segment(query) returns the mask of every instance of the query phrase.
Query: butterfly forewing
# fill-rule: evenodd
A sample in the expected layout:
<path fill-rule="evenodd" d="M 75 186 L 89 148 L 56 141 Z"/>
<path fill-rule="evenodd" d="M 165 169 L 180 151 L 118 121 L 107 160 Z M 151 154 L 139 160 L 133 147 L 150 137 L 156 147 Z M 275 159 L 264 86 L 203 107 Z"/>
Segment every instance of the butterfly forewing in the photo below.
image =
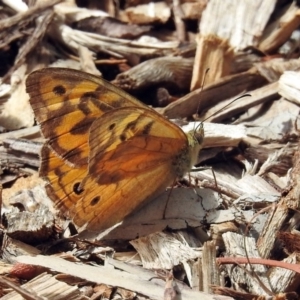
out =
<path fill-rule="evenodd" d="M 36 118 L 40 125 L 45 138 L 49 139 L 49 144 L 57 154 L 63 158 L 66 162 L 79 167 L 87 164 L 87 160 L 89 151 L 87 144 L 89 129 L 94 120 L 111 109 L 128 106 L 137 106 L 146 107 L 144 104 L 99 77 L 75 70 L 59 68 L 47 68 L 31 73 L 28 77 L 26 83 L 27 91 L 30 96 L 30 102 Z"/>

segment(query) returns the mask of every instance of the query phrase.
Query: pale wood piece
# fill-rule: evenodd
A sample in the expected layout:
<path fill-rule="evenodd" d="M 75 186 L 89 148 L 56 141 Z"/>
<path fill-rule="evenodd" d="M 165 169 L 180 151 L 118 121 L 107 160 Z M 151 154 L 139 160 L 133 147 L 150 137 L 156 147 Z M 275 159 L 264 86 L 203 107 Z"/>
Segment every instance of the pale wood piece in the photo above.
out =
<path fill-rule="evenodd" d="M 219 224 L 211 224 L 210 229 L 211 238 L 214 242 L 215 248 L 216 246 L 219 250 L 224 251 L 225 249 L 224 241 L 223 240 L 222 235 L 227 232 L 229 232 L 227 231 L 239 233 L 239 229 L 237 226 L 236 222 L 232 221 L 226 221 L 228 222 L 223 222 Z"/>
<path fill-rule="evenodd" d="M 294 71 L 298 71 L 300 67 L 300 60 L 298 59 L 288 59 L 288 60 L 281 58 L 276 58 L 262 62 L 256 63 L 255 62 L 254 66 L 257 70 L 269 83 L 276 82 L 280 79 L 281 76 L 284 72 L 293 70 Z"/>
<path fill-rule="evenodd" d="M 248 52 L 242 51 L 237 51 L 239 52 L 235 52 L 234 59 L 231 65 L 231 74 L 234 74 L 244 72 L 250 69 L 257 63 L 261 62 L 262 60 L 261 56 L 259 56 L 259 54 L 255 52 L 251 52 L 247 51 Z"/>
<path fill-rule="evenodd" d="M 8 263 L 6 263 L 3 261 L 0 261 L 0 275 L 5 275 L 11 272 L 11 271 L 13 267 L 13 265 Z M 6 258 L 4 257 L 3 257 L 3 260 Z"/>
<path fill-rule="evenodd" d="M 228 119 L 242 112 L 246 111 L 252 107 L 257 105 L 266 103 L 272 100 L 278 99 L 278 81 L 273 83 L 269 84 L 262 87 L 249 92 L 250 96 L 248 97 L 244 97 L 235 101 L 235 102 L 231 103 L 236 97 L 236 96 L 221 102 L 206 111 L 206 113 L 201 117 L 205 119 L 209 117 L 208 121 L 216 123 L 221 121 L 225 119 Z M 229 106 L 224 109 L 222 109 L 227 105 Z M 227 104 L 232 103 L 229 105 Z"/>
<path fill-rule="evenodd" d="M 98 75 L 96 76 L 100 76 L 102 75 L 95 65 L 95 56 L 94 52 L 89 50 L 87 47 L 83 46 L 80 45 L 78 48 L 78 55 L 80 60 L 81 70 L 88 73 Z"/>
<path fill-rule="evenodd" d="M 195 114 L 215 105 L 224 99 L 228 99 L 254 89 L 264 84 L 265 80 L 254 67 L 250 70 L 236 75 L 228 76 L 221 78 L 212 84 L 206 85 L 203 89 L 201 88 L 195 90 L 186 95 L 159 111 L 163 114 L 170 118 L 184 118 Z"/>
<path fill-rule="evenodd" d="M 176 29 L 177 39 L 178 40 L 182 42 L 185 42 L 187 39 L 187 34 L 186 25 L 183 19 L 184 14 L 182 8 L 180 4 L 180 0 L 173 0 L 173 4 L 172 9 L 173 16 Z"/>
<path fill-rule="evenodd" d="M 211 123 L 194 122 L 190 122 L 188 125 L 182 126 L 183 131 L 188 132 L 192 131 L 201 126 L 203 126 L 204 130 L 203 148 L 216 147 L 226 147 L 237 146 L 243 140 L 247 139 L 246 131 L 246 127 L 242 125 L 230 125 Z"/>
<path fill-rule="evenodd" d="M 38 157 L 39 156 L 31 155 L 27 155 L 26 153 L 13 151 L 14 152 L 10 153 L 2 146 L 0 146 L 0 156 L 1 164 L 2 168 L 9 168 L 12 170 L 16 170 L 20 167 L 20 170 L 25 172 L 31 174 L 35 172 L 33 169 L 29 170 L 29 168 L 24 168 L 24 164 L 27 164 L 28 166 L 38 168 L 40 164 Z"/>
<path fill-rule="evenodd" d="M 55 5 L 54 9 L 55 13 L 59 16 L 63 16 L 64 20 L 65 19 L 66 23 L 70 23 L 77 22 L 80 20 L 85 19 L 91 17 L 107 17 L 108 15 L 109 14 L 104 11 L 95 9 L 89 9 L 82 7 L 78 7 L 77 4 L 73 1 L 65 1 L 56 5 Z"/>
<path fill-rule="evenodd" d="M 142 89 L 149 86 L 159 84 L 163 82 L 167 84 L 171 84 L 178 88 L 183 89 L 188 89 L 190 83 L 192 70 L 194 59 L 190 58 L 175 57 L 167 56 L 168 57 L 155 58 L 141 63 L 125 72 L 119 74 L 116 78 L 112 83 L 123 89 L 128 90 L 137 90 Z"/>
<path fill-rule="evenodd" d="M 23 139 L 19 138 L 18 139 L 14 138 L 8 138 L 4 140 L 3 139 L 3 144 L 6 148 L 10 148 L 11 151 L 17 151 L 29 154 L 38 155 L 39 155 L 42 145 L 42 143 L 40 142 L 31 141 L 27 139 Z"/>
<path fill-rule="evenodd" d="M 1 42 L 0 48 L 10 47 L 11 41 L 18 40 L 22 40 L 16 57 L 12 66 L 2 79 L 4 83 L 11 76 L 13 72 L 17 70 L 23 66 L 27 56 L 37 45 L 42 39 L 49 25 L 53 18 L 54 14 L 50 6 L 53 8 L 57 3 L 63 0 L 59 0 L 57 1 L 48 1 L 38 2 L 32 7 L 23 12 L 17 14 L 13 16 L 0 21 L 0 38 Z M 39 17 L 39 24 L 34 28 L 28 28 L 28 23 L 35 17 Z M 22 122 L 26 121 L 16 115 L 15 117 L 21 124 L 18 128 L 22 127 Z M 18 112 L 23 114 L 23 109 Z M 21 39 L 25 34 L 26 38 Z M 24 79 L 24 76 L 20 77 Z M 20 98 L 18 98 L 19 102 Z"/>
<path fill-rule="evenodd" d="M 291 3 L 287 9 L 284 5 L 281 11 L 277 11 L 277 15 L 281 15 L 280 17 L 274 18 L 273 22 L 269 24 L 267 28 L 264 36 L 261 41 L 259 45 L 259 49 L 263 52 L 268 53 L 272 53 L 277 49 L 289 39 L 293 31 L 299 27 L 300 21 L 300 12 L 299 8 L 295 2 L 291 2 Z"/>
<path fill-rule="evenodd" d="M 202 282 L 203 290 L 203 291 L 208 293 L 212 293 L 211 285 L 220 285 L 220 277 L 218 267 L 216 261 L 216 245 L 214 241 L 209 241 L 204 244 L 202 254 L 202 262 L 201 260 L 202 270 L 199 271 L 202 273 L 202 277 L 203 283 Z"/>
<path fill-rule="evenodd" d="M 125 8 L 125 13 L 130 23 L 137 24 L 141 24 L 139 25 L 146 24 L 159 23 L 163 24 L 166 23 L 171 16 L 171 11 L 169 5 L 163 1 L 159 1 L 161 2 L 151 2 L 147 4 L 136 5 L 135 7 L 130 7 L 126 9 Z"/>
<path fill-rule="evenodd" d="M 197 290 L 202 291 L 204 290 L 200 289 L 199 282 L 200 281 L 199 274 L 200 269 L 199 266 L 199 261 L 197 260 L 188 260 L 190 261 L 183 262 L 182 265 L 184 270 L 187 277 L 188 282 L 190 287 L 194 290 Z"/>
<path fill-rule="evenodd" d="M 231 279 L 232 283 L 237 289 L 237 290 L 241 290 L 240 286 L 246 286 L 248 291 L 251 293 L 262 296 L 270 296 L 268 291 L 272 291 L 272 287 L 267 276 L 267 267 L 260 265 L 238 265 L 234 267 L 231 265 L 226 265 L 227 271 Z M 253 238 L 247 237 L 236 233 L 228 232 L 223 234 L 223 237 L 226 248 L 226 256 L 235 257 L 246 257 L 245 247 L 249 258 L 260 258 L 259 252 L 256 246 L 255 240 Z M 259 278 L 260 283 L 252 273 L 255 272 Z"/>
<path fill-rule="evenodd" d="M 236 184 L 244 191 L 245 191 L 249 194 L 256 195 L 254 194 L 260 195 L 264 194 L 269 195 L 280 196 L 280 192 L 279 192 L 273 187 L 269 184 L 261 177 L 257 175 L 255 175 L 245 174 L 242 178 L 238 180 Z"/>
<path fill-rule="evenodd" d="M 87 300 L 88 298 L 81 294 L 81 293 L 76 286 L 70 286 L 63 282 L 58 280 L 51 274 L 43 273 L 36 277 L 30 281 L 22 285 L 21 287 L 29 292 L 33 290 L 35 296 L 40 297 L 37 299 L 58 300 L 62 300 L 66 299 L 73 300 Z M 1 299 L 6 300 L 20 300 L 25 299 L 21 295 L 14 291 L 2 297 Z"/>
<path fill-rule="evenodd" d="M 54 17 L 54 12 L 51 10 L 47 10 L 38 16 L 37 23 L 35 27 L 33 32 L 26 41 L 20 48 L 17 56 L 14 62 L 14 64 L 11 68 L 6 74 L 3 79 L 4 82 L 14 71 L 18 71 L 18 69 L 24 67 L 27 58 L 32 52 L 32 50 L 36 48 L 42 40 L 47 31 L 48 28 Z M 24 81 L 25 77 L 21 77 Z"/>
<path fill-rule="evenodd" d="M 26 3 L 25 3 L 21 0 L 3 0 L 3 4 L 7 5 L 8 6 L 17 12 L 24 12 L 28 10 L 28 7 Z"/>
<path fill-rule="evenodd" d="M 265 224 L 264 228 L 257 242 L 257 246 L 259 250 L 260 255 L 264 258 L 268 258 L 270 255 L 275 246 L 276 237 L 276 233 L 280 230 L 286 221 L 289 215 L 289 210 L 287 206 L 281 204 L 276 207 L 270 207 L 270 210 L 268 215 L 268 219 Z"/>
<path fill-rule="evenodd" d="M 11 290 L 15 291 L 17 294 L 17 296 L 22 296 L 21 300 L 22 299 L 31 300 L 43 300 L 43 298 L 39 297 L 36 293 L 31 290 L 32 291 L 27 291 L 27 290 L 19 286 L 13 282 L 9 280 L 4 277 L 0 277 L 0 281 L 2 286 L 10 288 L 10 289 L 8 292 Z"/>
<path fill-rule="evenodd" d="M 273 267 L 269 272 L 269 276 L 271 285 L 274 287 L 274 292 L 279 293 L 283 291 L 287 291 L 289 290 L 291 291 L 295 289 L 295 287 L 299 285 L 299 278 L 300 280 L 299 274 L 293 271 L 286 269 L 278 267 Z M 297 253 L 294 253 L 289 256 L 282 261 L 288 263 L 293 264 L 297 264 Z"/>
<path fill-rule="evenodd" d="M 234 57 L 234 50 L 239 50 L 251 46 L 256 46 L 271 15 L 276 4 L 276 0 L 267 0 L 254 2 L 250 0 L 244 1 L 240 1 L 236 0 L 228 2 L 217 0 L 213 0 L 208 2 L 207 6 L 203 13 L 199 27 L 199 33 L 197 37 L 197 49 L 191 85 L 191 91 L 199 88 L 202 84 L 207 68 L 210 68 L 210 72 L 205 79 L 207 84 L 214 82 L 221 77 L 228 75 L 230 72 L 230 66 Z"/>
<path fill-rule="evenodd" d="M 252 162 L 259 162 L 262 166 L 259 171 L 259 174 L 262 174 L 262 171 L 268 170 L 278 175 L 279 176 L 286 175 L 287 171 L 293 166 L 292 158 L 295 151 L 297 147 L 294 143 L 288 143 L 283 146 L 282 143 L 274 143 L 270 144 L 260 145 L 258 138 L 254 140 L 254 138 L 249 138 L 251 139 L 246 140 L 252 144 L 246 149 L 245 154 L 246 159 Z M 271 167 L 271 171 L 267 169 Z"/>
<path fill-rule="evenodd" d="M 224 163 L 219 166 L 213 168 L 213 170 L 217 179 L 217 189 L 216 186 L 215 179 L 212 172 L 211 168 L 204 168 L 202 171 L 201 169 L 197 172 L 192 172 L 192 179 L 194 179 L 201 182 L 201 186 L 207 188 L 213 189 L 218 191 L 225 195 L 226 195 L 233 199 L 236 199 L 243 195 L 244 191 L 236 184 L 237 179 L 241 177 L 240 171 L 235 165 L 230 167 L 225 165 Z M 210 184 L 205 184 L 206 181 Z M 201 154 L 200 157 L 201 159 Z"/>
<path fill-rule="evenodd" d="M 219 286 L 212 286 L 213 291 L 216 293 L 233 297 L 235 299 L 243 299 L 241 300 L 248 299 L 246 300 L 260 299 L 259 296 L 252 294 L 244 292 L 237 291 L 236 289 Z M 264 297 L 263 298 L 264 300 Z"/>
<path fill-rule="evenodd" d="M 41 251 L 34 247 L 20 241 L 12 238 L 5 234 L 3 240 L 3 253 L 2 255 L 4 260 L 12 264 L 15 262 L 15 258 L 19 256 L 33 256 L 41 254 Z"/>
<path fill-rule="evenodd" d="M 144 276 L 126 273 L 118 270 L 104 267 L 97 267 L 86 265 L 81 265 L 77 263 L 73 263 L 57 257 L 43 256 L 38 255 L 37 257 L 23 256 L 16 257 L 16 261 L 24 263 L 42 266 L 53 270 L 59 272 L 71 275 L 79 278 L 100 284 L 102 283 L 113 286 L 118 286 L 138 293 L 156 300 L 161 300 L 164 293 L 165 283 L 162 279 L 159 285 L 158 282 L 153 283 L 151 279 L 155 276 Z M 179 292 L 182 300 L 196 300 L 200 299 L 207 300 L 231 300 L 231 297 L 216 295 L 211 295 L 204 293 L 193 291 L 188 288 L 182 288 Z"/>
<path fill-rule="evenodd" d="M 40 164 L 39 157 L 41 147 L 43 143 L 31 141 L 26 139 L 5 139 L 3 142 L 3 146 L 0 146 L 0 157 L 2 166 L 6 164 L 10 165 L 14 164 L 21 167 L 25 164 L 34 167 L 38 168 Z"/>
<path fill-rule="evenodd" d="M 257 195 L 263 197 L 265 194 L 266 200 L 272 195 L 275 197 L 279 197 L 280 193 L 266 181 L 262 178 L 256 175 L 247 174 L 240 176 L 229 166 L 221 166 L 221 168 L 213 170 L 217 179 L 218 189 L 215 185 L 215 180 L 211 170 L 209 169 L 205 170 L 201 170 L 197 172 L 192 172 L 192 177 L 194 177 L 201 181 L 206 180 L 213 183 L 209 187 L 217 190 L 221 190 L 225 195 L 229 195 L 231 198 L 236 199 L 242 196 L 247 195 Z"/>
<path fill-rule="evenodd" d="M 1 142 L 5 140 L 6 139 L 17 139 L 24 138 L 31 139 L 39 137 L 41 137 L 40 130 L 39 126 L 31 126 L 33 127 L 25 128 L 0 134 L 0 140 Z"/>
<path fill-rule="evenodd" d="M 191 91 L 201 88 L 204 79 L 205 77 L 205 84 L 209 84 L 214 82 L 222 77 L 230 74 L 231 67 L 231 63 L 233 59 L 234 55 L 233 49 L 232 49 L 227 41 L 217 36 L 212 34 L 203 36 L 205 35 L 199 34 L 196 39 L 197 44 L 197 48 L 191 83 Z M 209 73 L 206 73 L 207 69 L 209 69 Z"/>
<path fill-rule="evenodd" d="M 218 0 L 208 1 L 206 9 L 203 13 L 202 19 L 200 25 L 200 32 L 205 35 L 213 33 L 222 38 L 228 40 L 230 45 L 236 49 L 244 49 L 250 46 L 257 46 L 259 39 L 262 35 L 266 25 L 276 5 L 276 0 L 271 0 L 255 1 L 249 0 L 243 1 L 235 0 L 228 2 Z"/>
<path fill-rule="evenodd" d="M 175 237 L 171 234 L 166 234 L 162 232 L 158 232 L 141 238 L 130 241 L 130 243 L 136 250 L 140 256 L 144 267 L 148 269 L 171 269 L 181 263 L 192 259 L 196 259 L 201 253 L 192 249 L 186 242 L 184 243 L 180 241 Z"/>
<path fill-rule="evenodd" d="M 15 204 L 21 201 L 24 206 L 26 210 L 33 211 L 37 208 L 37 203 L 44 203 L 47 207 L 51 207 L 46 201 L 47 199 L 45 189 L 44 187 L 45 183 L 41 177 L 40 179 L 36 170 L 32 176 L 25 177 L 19 177 L 10 188 L 3 189 L 3 202 L 2 204 L 4 209 L 6 209 L 5 213 L 11 208 L 10 204 L 11 205 Z M 30 197 L 30 201 L 25 202 L 20 199 L 25 199 L 22 195 L 22 190 L 25 190 L 27 195 L 31 195 Z"/>
<path fill-rule="evenodd" d="M 5 195 L 9 197 L 8 203 L 4 200 L 4 205 L 11 205 L 17 207 L 21 207 L 26 211 L 32 213 L 36 213 L 45 214 L 45 224 L 48 217 L 49 212 L 46 210 L 51 210 L 51 214 L 55 212 L 53 209 L 52 202 L 47 202 L 47 198 L 43 180 L 38 177 L 35 181 L 31 182 L 25 178 L 23 180 L 23 186 L 18 182 L 22 180 L 21 179 L 15 184 L 19 186 L 19 191 L 10 196 L 6 193 Z M 32 188 L 33 182 L 35 182 L 35 186 Z M 16 213 L 16 210 L 11 212 Z"/>
<path fill-rule="evenodd" d="M 29 98 L 25 91 L 26 65 L 23 65 L 12 74 L 11 81 L 12 88 L 10 96 L 4 105 L 0 118 L 1 125 L 7 129 L 12 130 L 18 129 L 24 127 L 29 127 L 33 126 L 34 122 L 34 118 L 32 110 L 28 100 Z"/>
<path fill-rule="evenodd" d="M 300 143 L 298 143 L 298 146 L 293 159 L 294 161 L 294 165 L 291 174 L 291 178 L 289 186 L 287 188 L 288 193 L 287 194 L 283 199 L 283 203 L 284 203 L 293 210 L 298 211 L 300 206 Z M 291 223 L 292 228 L 294 225 L 296 228 L 298 222 L 296 216 Z"/>
<path fill-rule="evenodd" d="M 208 1 L 206 0 L 197 0 L 199 1 L 191 2 L 187 2 L 183 3 L 183 1 L 179 1 L 181 2 L 181 8 L 183 12 L 183 14 L 182 18 L 185 20 L 199 20 L 206 6 Z"/>
<path fill-rule="evenodd" d="M 279 142 L 272 146 L 274 151 L 278 143 L 282 142 L 282 138 L 287 135 L 293 134 L 297 134 L 295 128 L 295 124 L 299 117 L 300 107 L 292 102 L 288 101 L 283 98 L 281 98 L 276 101 L 271 102 L 268 108 L 268 110 L 264 110 L 262 106 L 259 111 L 256 111 L 255 119 L 250 117 L 255 113 L 255 109 L 253 112 L 249 110 L 245 115 L 241 117 L 244 125 L 248 127 L 247 130 L 247 142 L 253 145 L 259 145 L 263 141 L 274 140 Z M 270 150 L 272 147 L 270 144 Z M 295 141 L 293 144 L 295 145 Z"/>
<path fill-rule="evenodd" d="M 171 195 L 169 189 L 158 197 L 154 199 L 135 213 L 129 216 L 121 223 L 101 233 L 85 231 L 81 232 L 79 237 L 83 239 L 100 239 L 109 240 L 113 239 L 128 240 L 134 239 L 138 236 L 145 236 L 155 232 L 163 231 L 167 227 L 177 230 L 192 227 L 200 227 L 204 218 L 209 218 L 213 220 L 217 218 L 224 220 L 234 220 L 234 214 L 226 211 L 221 211 L 216 214 L 216 209 L 219 205 L 218 194 L 209 189 L 181 188 L 173 188 Z M 199 241 L 203 243 L 205 239 Z"/>
<path fill-rule="evenodd" d="M 204 116 L 206 117 L 211 116 L 213 112 L 223 107 L 238 96 L 247 92 L 253 96 L 239 100 L 232 104 L 227 108 L 219 113 L 214 117 L 210 118 L 209 121 L 218 122 L 226 116 L 231 117 L 233 113 L 237 113 L 243 110 L 243 102 L 246 110 L 258 103 L 264 103 L 270 100 L 274 100 L 277 98 L 279 89 L 277 81 L 284 72 L 290 70 L 296 70 L 300 68 L 300 61 L 297 59 L 286 60 L 280 59 L 273 59 L 273 60 L 255 64 L 253 68 L 245 72 L 225 77 L 218 80 L 213 84 L 209 85 L 205 84 L 204 89 L 200 88 L 182 97 L 175 102 L 160 110 L 164 114 L 170 118 L 187 117 L 193 115 L 198 111 L 203 119 L 201 112 L 213 106 L 213 109 Z M 270 81 L 269 85 L 265 86 L 265 80 Z"/>
<path fill-rule="evenodd" d="M 54 216 L 46 207 L 42 206 L 34 212 L 24 211 L 21 212 L 17 211 L 11 212 L 6 214 L 7 227 L 6 231 L 9 236 L 27 243 L 35 243 L 45 241 L 49 239 L 54 233 Z"/>
<path fill-rule="evenodd" d="M 149 41 L 132 41 L 123 39 L 107 37 L 103 35 L 76 30 L 60 21 L 50 23 L 48 34 L 56 40 L 58 40 L 67 48 L 78 54 L 80 45 L 89 49 L 90 51 L 106 53 L 117 58 L 131 58 L 133 54 L 141 57 L 150 57 L 155 55 L 171 53 L 178 47 L 179 43 L 178 41 L 163 42 L 153 38 Z M 65 16 L 59 16 L 62 18 Z"/>
<path fill-rule="evenodd" d="M 300 91 L 299 86 L 300 76 L 300 72 L 292 71 L 287 71 L 283 73 L 284 74 L 280 77 L 279 84 L 279 94 L 288 100 L 298 105 L 300 105 Z"/>
<path fill-rule="evenodd" d="M 265 161 L 264 161 L 257 174 L 259 176 L 267 175 L 267 176 L 272 173 L 271 170 L 276 170 L 279 175 L 281 170 L 282 170 L 282 174 L 286 174 L 288 170 L 288 169 L 292 167 L 292 161 L 289 166 L 285 165 L 289 163 L 287 161 L 285 164 L 284 160 L 291 160 L 291 155 L 295 152 L 291 149 L 296 150 L 292 148 L 287 145 L 285 146 L 284 146 L 280 149 L 276 150 L 269 155 Z M 286 179 L 286 184 L 281 188 L 286 188 L 287 186 L 287 176 L 283 177 Z M 276 174 L 272 175 L 276 177 Z"/>
<path fill-rule="evenodd" d="M 280 294 L 284 291 L 293 291 L 299 284 L 299 268 L 296 262 L 297 260 L 297 253 L 295 252 L 283 261 L 263 259 L 254 257 L 250 257 L 250 255 L 244 258 L 239 256 L 233 257 L 227 257 L 219 258 L 218 261 L 220 263 L 224 262 L 227 263 L 236 264 L 242 268 L 245 263 L 252 272 L 246 272 L 249 276 L 253 276 L 253 277 L 265 292 L 270 295 Z M 263 273 L 259 272 L 253 268 L 255 266 L 269 266 L 267 273 Z M 263 281 L 261 280 L 262 274 L 264 279 L 266 276 L 269 283 L 273 290 L 270 290 L 268 286 L 264 285 Z M 242 290 L 243 286 L 242 281 L 240 286 Z M 236 247 L 235 243 L 232 247 Z M 259 298 L 263 296 L 259 294 Z M 258 295 L 255 291 L 253 292 Z"/>
<path fill-rule="evenodd" d="M 58 3 L 62 1 L 63 0 L 50 0 L 52 1 L 47 1 L 39 2 L 34 6 L 22 13 L 17 14 L 10 18 L 4 19 L 0 21 L 0 31 L 5 30 L 15 25 L 20 25 L 20 22 L 27 22 L 28 19 L 32 18 L 32 16 L 36 14 L 37 15 L 46 10 L 47 8 L 52 7 Z"/>
<path fill-rule="evenodd" d="M 114 258 L 116 259 L 108 258 L 106 254 L 106 266 L 113 266 L 119 270 L 123 270 L 124 272 L 134 274 L 142 278 L 151 278 L 151 282 L 161 285 L 161 278 L 163 278 L 166 276 L 155 276 L 154 272 L 157 274 L 159 272 L 146 269 L 140 266 L 142 262 L 137 258 L 139 258 L 138 254 L 135 252 L 131 254 L 131 257 L 127 257 L 126 262 L 120 261 L 123 252 L 121 253 L 114 253 Z M 191 287 L 195 287 L 193 289 L 197 291 L 198 284 L 194 283 L 196 279 L 197 281 L 198 271 L 193 269 L 197 267 L 197 262 L 191 260 L 182 264 L 186 272 L 187 270 L 187 277 L 189 281 Z M 186 284 L 178 280 L 174 280 L 176 286 L 179 291 L 186 288 Z M 191 272 L 191 274 L 188 273 Z"/>

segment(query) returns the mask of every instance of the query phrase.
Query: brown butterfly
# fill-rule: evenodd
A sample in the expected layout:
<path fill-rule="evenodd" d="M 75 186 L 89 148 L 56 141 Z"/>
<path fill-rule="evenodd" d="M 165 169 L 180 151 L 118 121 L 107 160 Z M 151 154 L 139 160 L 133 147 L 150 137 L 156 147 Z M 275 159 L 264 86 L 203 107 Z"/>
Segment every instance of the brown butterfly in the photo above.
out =
<path fill-rule="evenodd" d="M 76 225 L 91 231 L 102 231 L 120 222 L 127 216 L 161 193 L 178 178 L 182 177 L 196 163 L 204 134 L 202 125 L 196 130 L 186 134 L 177 126 L 155 111 L 115 86 L 96 76 L 72 69 L 56 68 L 48 68 L 32 72 L 27 78 L 26 87 L 35 116 L 40 125 L 43 134 L 48 141 L 42 149 L 40 175 L 48 180 L 47 193 L 57 206 L 71 217 Z"/>

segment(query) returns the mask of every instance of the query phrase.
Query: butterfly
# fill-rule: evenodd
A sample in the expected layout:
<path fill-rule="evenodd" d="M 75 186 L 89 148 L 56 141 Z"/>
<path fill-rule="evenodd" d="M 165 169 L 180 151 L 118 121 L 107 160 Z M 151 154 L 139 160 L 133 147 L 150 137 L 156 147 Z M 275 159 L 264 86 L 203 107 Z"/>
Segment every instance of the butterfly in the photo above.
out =
<path fill-rule="evenodd" d="M 73 220 L 79 229 L 100 232 L 122 221 L 129 215 L 160 194 L 178 178 L 182 177 L 196 163 L 204 135 L 203 126 L 185 134 L 182 129 L 151 108 L 115 86 L 101 78 L 81 71 L 63 68 L 45 68 L 29 74 L 26 81 L 26 90 L 30 97 L 30 103 L 43 135 L 47 140 L 41 151 L 41 163 L 39 175 L 47 180 L 46 190 L 49 197 L 62 212 Z"/>

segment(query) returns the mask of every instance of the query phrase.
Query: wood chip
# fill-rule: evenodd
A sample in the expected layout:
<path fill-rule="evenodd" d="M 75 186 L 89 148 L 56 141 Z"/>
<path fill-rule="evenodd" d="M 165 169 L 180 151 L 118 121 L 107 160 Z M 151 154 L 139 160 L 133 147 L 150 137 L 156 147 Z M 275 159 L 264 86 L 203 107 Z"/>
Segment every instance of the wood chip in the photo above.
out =
<path fill-rule="evenodd" d="M 43 266 L 50 269 L 75 276 L 92 282 L 108 284 L 109 285 L 122 287 L 129 290 L 133 290 L 142 295 L 144 295 L 153 299 L 161 300 L 164 294 L 164 281 L 161 281 L 159 286 L 157 283 L 154 283 L 149 279 L 154 276 L 148 277 L 135 276 L 134 274 L 127 274 L 121 271 L 109 269 L 102 267 L 96 267 L 71 263 L 57 257 L 35 256 L 37 257 L 20 256 L 15 259 L 20 262 Z M 199 297 L 204 300 L 230 300 L 231 298 L 215 295 L 211 295 L 204 293 L 193 291 L 188 288 L 180 289 L 180 295 L 182 300 L 190 299 L 189 300 L 199 299 Z"/>

